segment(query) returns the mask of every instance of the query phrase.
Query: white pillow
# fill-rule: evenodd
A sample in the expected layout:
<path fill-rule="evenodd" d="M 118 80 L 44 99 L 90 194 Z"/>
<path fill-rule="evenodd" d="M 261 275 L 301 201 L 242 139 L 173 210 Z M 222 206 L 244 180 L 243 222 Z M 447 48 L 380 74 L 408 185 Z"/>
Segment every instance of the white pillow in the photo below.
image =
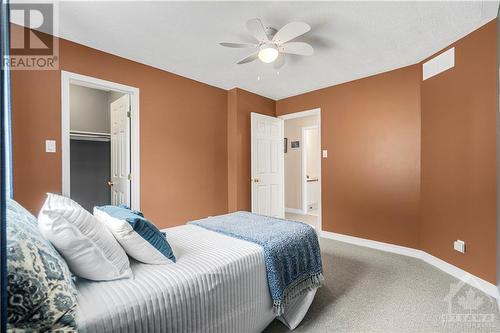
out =
<path fill-rule="evenodd" d="M 130 277 L 132 273 L 127 255 L 116 240 L 110 231 L 91 214 L 71 199 L 59 195 L 48 193 L 48 196 L 38 216 L 38 223 L 41 233 L 49 240 L 65 259 L 71 271 L 76 275 L 90 280 L 103 281 Z"/>
<path fill-rule="evenodd" d="M 133 258 L 141 262 L 148 264 L 171 264 L 174 262 L 168 258 L 136 232 L 134 230 L 132 226 L 125 220 L 112 216 L 98 207 L 94 207 L 93 213 L 95 217 L 105 225 L 113 234 L 128 255 Z"/>

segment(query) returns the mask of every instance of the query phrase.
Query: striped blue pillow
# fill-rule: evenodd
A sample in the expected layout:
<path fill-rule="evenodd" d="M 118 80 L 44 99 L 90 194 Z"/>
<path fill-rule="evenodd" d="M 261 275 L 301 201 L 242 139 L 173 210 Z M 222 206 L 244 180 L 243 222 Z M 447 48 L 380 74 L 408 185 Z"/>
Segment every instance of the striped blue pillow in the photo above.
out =
<path fill-rule="evenodd" d="M 158 251 L 173 262 L 177 260 L 176 259 L 164 233 L 157 229 L 155 225 L 148 221 L 141 212 L 129 209 L 126 205 L 117 206 L 107 205 L 105 206 L 96 207 L 93 209 L 102 211 L 117 219 L 124 220 L 128 223 L 137 234 L 150 244 Z"/>

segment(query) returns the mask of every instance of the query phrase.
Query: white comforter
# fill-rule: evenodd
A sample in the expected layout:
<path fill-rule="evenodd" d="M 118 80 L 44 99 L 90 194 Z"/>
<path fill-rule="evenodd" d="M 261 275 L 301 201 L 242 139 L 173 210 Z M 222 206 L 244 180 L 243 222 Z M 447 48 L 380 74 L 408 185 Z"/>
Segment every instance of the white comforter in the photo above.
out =
<path fill-rule="evenodd" d="M 177 258 L 177 263 L 166 265 L 148 265 L 135 262 L 131 262 L 134 278 L 107 282 L 77 281 L 78 297 L 78 326 L 82 332 L 261 332 L 275 317 L 272 311 L 272 303 L 269 292 L 262 248 L 255 244 L 226 236 L 192 225 L 187 225 L 167 229 L 167 236 Z M 301 321 L 314 297 L 314 291 L 295 301 L 281 320 L 293 329 Z"/>

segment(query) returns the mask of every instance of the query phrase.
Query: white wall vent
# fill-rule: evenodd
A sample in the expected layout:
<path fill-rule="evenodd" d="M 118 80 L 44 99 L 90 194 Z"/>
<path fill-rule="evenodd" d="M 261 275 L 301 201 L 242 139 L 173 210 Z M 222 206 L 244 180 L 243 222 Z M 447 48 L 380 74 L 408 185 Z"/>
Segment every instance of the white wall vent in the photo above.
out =
<path fill-rule="evenodd" d="M 455 51 L 454 47 L 446 51 L 431 59 L 423 64 L 423 80 L 427 79 L 454 67 L 455 63 Z"/>

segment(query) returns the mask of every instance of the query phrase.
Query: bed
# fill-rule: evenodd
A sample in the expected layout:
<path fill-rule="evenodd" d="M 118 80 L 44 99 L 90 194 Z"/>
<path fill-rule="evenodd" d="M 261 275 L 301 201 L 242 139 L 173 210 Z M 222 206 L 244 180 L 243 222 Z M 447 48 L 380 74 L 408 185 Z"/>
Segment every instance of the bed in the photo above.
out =
<path fill-rule="evenodd" d="M 175 265 L 150 265 L 131 262 L 134 278 L 107 282 L 93 282 L 82 279 L 77 280 L 76 284 L 78 291 L 78 309 L 77 322 L 80 332 L 257 332 L 261 332 L 276 316 L 273 311 L 273 303 L 270 296 L 262 247 L 254 243 L 228 236 L 190 224 L 168 229 L 167 237 L 178 259 Z M 304 317 L 316 293 L 316 287 L 288 303 L 285 313 L 277 318 L 293 330 Z"/>

